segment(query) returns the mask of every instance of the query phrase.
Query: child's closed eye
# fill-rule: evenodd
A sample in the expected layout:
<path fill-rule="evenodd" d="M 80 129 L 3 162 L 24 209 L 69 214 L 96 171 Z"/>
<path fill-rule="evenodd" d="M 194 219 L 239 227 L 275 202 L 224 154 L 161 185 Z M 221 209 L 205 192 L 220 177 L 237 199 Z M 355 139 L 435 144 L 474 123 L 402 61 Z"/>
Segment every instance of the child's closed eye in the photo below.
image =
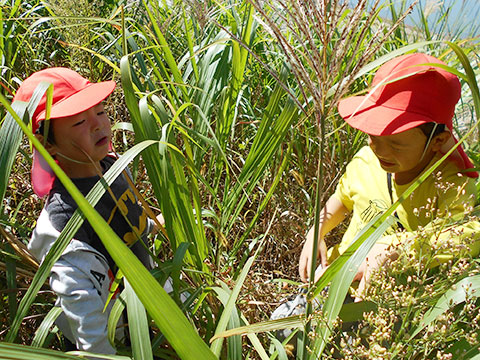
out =
<path fill-rule="evenodd" d="M 75 126 L 73 127 L 78 126 L 84 123 L 85 122 L 84 118 L 83 120 L 81 120 L 77 122 L 72 126 Z"/>
<path fill-rule="evenodd" d="M 106 112 L 103 111 L 101 111 L 96 114 L 99 116 L 100 116 L 104 114 Z"/>

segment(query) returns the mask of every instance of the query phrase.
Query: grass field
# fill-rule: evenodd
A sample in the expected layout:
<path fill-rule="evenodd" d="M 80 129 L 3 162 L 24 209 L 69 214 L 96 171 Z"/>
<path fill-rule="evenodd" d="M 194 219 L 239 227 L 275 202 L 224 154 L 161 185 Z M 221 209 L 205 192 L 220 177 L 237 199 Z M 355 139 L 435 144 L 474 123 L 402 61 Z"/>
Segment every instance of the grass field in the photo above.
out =
<path fill-rule="evenodd" d="M 67 359 L 82 356 L 77 352 L 67 352 L 54 320 L 59 313 L 47 283 L 50 270 L 84 219 L 74 216 L 42 264 L 38 266 L 25 249 L 45 200 L 34 195 L 30 187 L 31 143 L 45 151 L 41 143 L 36 143 L 23 116 L 27 104 L 11 106 L 11 100 L 22 79 L 47 66 L 68 66 L 93 81 L 114 79 L 119 86 L 105 104 L 113 125 L 115 151 L 122 156 L 104 177 L 111 182 L 126 166 L 132 170 L 136 186 L 154 213 L 165 215 L 165 231 L 150 240 L 157 268 L 150 274 L 92 208 L 105 190 L 98 184 L 85 199 L 58 168 L 57 172 L 121 270 L 122 301 L 115 302 L 116 315 L 125 308 L 135 320 L 129 326 L 130 344 L 117 344 L 118 358 L 149 359 L 314 359 L 318 358 L 377 359 L 474 359 L 480 357 L 477 288 L 480 284 L 478 260 L 464 250 L 475 238 L 476 226 L 450 237 L 463 241 L 434 243 L 420 259 L 406 256 L 385 266 L 374 278 L 365 302 L 342 304 L 350 286 L 351 264 L 363 260 L 379 236 L 373 228 L 386 228 L 396 203 L 356 242 L 357 253 L 340 259 L 317 283 L 306 284 L 309 299 L 328 283 L 337 295 L 319 294 L 324 304 L 321 312 L 307 308 L 307 315 L 269 322 L 270 313 L 288 296 L 299 292 L 298 260 L 308 228 L 318 224 L 319 212 L 351 158 L 365 143 L 365 136 L 343 123 L 335 106 L 342 97 L 365 92 L 377 67 L 402 53 L 421 51 L 443 59 L 461 77 L 462 93 L 455 119 L 457 135 L 475 165 L 479 167 L 480 55 L 477 23 L 452 21 L 453 5 L 445 4 L 428 13 L 425 4 L 402 1 L 380 4 L 372 0 L 351 3 L 337 0 L 275 1 L 114 1 L 56 0 L 49 3 L 38 1 L 2 1 L 0 19 L 1 88 L 0 175 L 0 245 L 0 357 L 12 359 Z M 429 266 L 446 246 L 455 249 L 456 257 L 438 267 Z M 442 227 L 476 222 L 477 207 L 463 219 L 450 219 Z M 297 329 L 283 345 L 275 336 L 275 331 L 289 326 Z M 415 240 L 436 238 L 437 229 L 424 229 Z M 339 242 L 344 226 L 328 234 L 328 244 Z M 168 296 L 162 287 L 168 276 L 173 279 L 174 292 Z M 405 23 L 408 12 L 416 13 L 418 21 Z M 111 315 L 111 333 L 118 319 Z"/>

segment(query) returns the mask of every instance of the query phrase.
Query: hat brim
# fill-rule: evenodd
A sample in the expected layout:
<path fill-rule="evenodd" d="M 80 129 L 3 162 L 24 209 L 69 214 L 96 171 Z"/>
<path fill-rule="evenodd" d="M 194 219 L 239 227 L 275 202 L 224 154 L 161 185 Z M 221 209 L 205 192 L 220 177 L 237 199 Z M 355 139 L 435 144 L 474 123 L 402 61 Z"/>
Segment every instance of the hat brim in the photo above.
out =
<path fill-rule="evenodd" d="M 110 95 L 114 91 L 116 84 L 114 80 L 90 84 L 81 90 L 70 96 L 52 105 L 50 112 L 50 119 L 61 118 L 76 115 L 98 104 Z M 37 122 L 45 119 L 46 112 L 44 111 L 37 116 Z"/>
<path fill-rule="evenodd" d="M 370 100 L 370 96 L 356 96 L 347 98 L 340 101 L 338 107 L 339 114 L 351 126 L 361 131 L 370 135 L 379 136 L 390 135 L 399 133 L 429 122 L 435 121 L 426 115 L 406 111 L 405 109 L 400 110 L 377 104 Z"/>

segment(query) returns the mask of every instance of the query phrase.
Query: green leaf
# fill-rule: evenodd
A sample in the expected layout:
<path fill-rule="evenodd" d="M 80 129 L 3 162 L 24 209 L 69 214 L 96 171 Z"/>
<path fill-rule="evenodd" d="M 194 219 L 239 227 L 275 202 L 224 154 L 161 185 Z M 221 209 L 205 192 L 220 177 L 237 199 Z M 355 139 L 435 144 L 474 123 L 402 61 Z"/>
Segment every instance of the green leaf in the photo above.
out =
<path fill-rule="evenodd" d="M 34 338 L 31 345 L 33 347 L 42 347 L 49 332 L 53 324 L 57 318 L 62 312 L 62 310 L 60 307 L 54 306 L 48 313 L 36 331 Z"/>
<path fill-rule="evenodd" d="M 480 350 L 478 344 L 470 344 L 465 338 L 461 338 L 460 340 L 455 342 L 452 346 L 448 348 L 447 352 L 453 355 L 453 359 L 460 359 L 464 360 L 471 359 L 480 359 Z"/>
<path fill-rule="evenodd" d="M 117 295 L 117 299 L 113 305 L 108 319 L 107 334 L 109 341 L 112 345 L 115 344 L 115 340 L 117 328 L 117 325 L 121 317 L 126 305 L 126 299 L 125 289 L 119 294 Z"/>
<path fill-rule="evenodd" d="M 472 95 L 474 103 L 476 118 L 479 119 L 480 117 L 480 92 L 478 84 L 476 79 L 476 75 L 472 68 L 467 56 L 463 50 L 456 44 L 451 42 L 446 43 L 453 49 L 460 61 L 465 71 L 467 83 L 470 88 Z"/>
<path fill-rule="evenodd" d="M 241 238 L 235 241 L 233 248 L 228 256 L 233 259 L 241 247 L 244 242 L 248 237 L 251 232 L 268 204 L 281 180 L 285 170 L 290 161 L 290 159 L 293 149 L 290 143 L 286 153 L 270 187 L 270 188 L 262 201 L 248 227 L 242 234 Z"/>
<path fill-rule="evenodd" d="M 23 345 L 0 342 L 0 358 L 5 359 L 28 360 L 46 360 L 69 359 L 78 360 L 79 357 L 63 353 L 59 351 L 50 350 L 39 348 Z"/>
<path fill-rule="evenodd" d="M 424 315 L 419 325 L 412 334 L 410 338 L 414 337 L 422 330 L 432 322 L 440 315 L 457 304 L 464 302 L 468 298 L 475 298 L 479 296 L 480 284 L 480 275 L 465 278 L 453 285 L 452 288 L 442 295 L 435 305 Z"/>
<path fill-rule="evenodd" d="M 228 337 L 236 335 L 245 335 L 266 332 L 270 332 L 290 328 L 300 328 L 304 326 L 305 322 L 305 316 L 303 315 L 296 315 L 274 320 L 265 321 L 228 330 L 215 335 L 212 340 L 222 337 Z M 340 319 L 344 322 L 354 322 L 362 319 L 364 313 L 376 310 L 377 308 L 375 303 L 368 301 L 361 302 L 356 302 L 345 304 L 343 305 L 339 314 Z M 323 319 L 314 316 L 313 323 L 322 326 Z"/>
<path fill-rule="evenodd" d="M 232 228 L 241 210 L 268 167 L 271 163 L 274 156 L 283 142 L 287 133 L 293 121 L 297 118 L 298 112 L 294 103 L 289 97 L 286 104 L 276 118 L 272 113 L 266 111 L 247 157 L 238 178 L 238 180 L 226 195 L 223 205 L 221 221 L 222 231 L 227 233 Z M 281 97 L 284 93 L 283 89 L 279 87 L 271 98 L 267 109 L 276 109 Z"/>
<path fill-rule="evenodd" d="M 274 344 L 277 354 L 279 360 L 288 360 L 288 356 L 283 345 L 279 340 L 274 337 L 271 338 L 273 344 Z"/>
<path fill-rule="evenodd" d="M 22 138 L 22 130 L 17 124 L 14 118 L 8 113 L 0 130 L 0 193 L 1 207 L 3 207 L 3 199 L 7 188 L 12 166 Z M 12 105 L 14 111 L 23 119 L 27 108 L 27 103 L 21 102 L 17 102 Z"/>
<path fill-rule="evenodd" d="M 181 243 L 187 242 L 192 244 L 185 258 L 187 262 L 193 264 L 197 269 L 206 274 L 210 272 L 204 261 L 208 254 L 209 244 L 206 238 L 201 215 L 199 192 L 197 181 L 194 177 L 185 173 L 185 159 L 174 147 L 176 139 L 168 133 L 175 124 L 171 123 L 159 128 L 152 115 L 146 100 L 142 98 L 138 102 L 132 80 L 132 72 L 128 57 L 121 58 L 122 82 L 124 89 L 126 103 L 131 115 L 137 141 L 142 141 L 148 139 L 160 140 L 158 150 L 148 149 L 142 154 L 154 192 L 160 203 L 160 207 L 165 220 L 166 228 L 171 247 L 174 251 Z M 195 213 L 192 207 L 192 197 L 194 205 Z M 194 273 L 195 278 L 200 276 Z M 187 144 L 188 140 L 183 143 Z"/>
<path fill-rule="evenodd" d="M 149 333 L 149 326 L 145 309 L 133 290 L 129 282 L 125 279 L 125 286 L 127 309 L 128 323 L 133 356 L 133 360 L 146 360 L 153 359 L 153 357 Z"/>
<path fill-rule="evenodd" d="M 235 308 L 235 304 L 238 296 L 248 273 L 254 261 L 256 256 L 252 256 L 246 263 L 240 275 L 239 276 L 227 302 L 224 306 L 224 309 L 219 319 L 217 327 L 215 331 L 215 335 L 219 334 L 225 330 L 230 319 L 231 315 Z M 211 348 L 213 353 L 218 357 L 220 356 L 221 348 L 222 348 L 223 338 L 215 338 L 212 343 Z"/>

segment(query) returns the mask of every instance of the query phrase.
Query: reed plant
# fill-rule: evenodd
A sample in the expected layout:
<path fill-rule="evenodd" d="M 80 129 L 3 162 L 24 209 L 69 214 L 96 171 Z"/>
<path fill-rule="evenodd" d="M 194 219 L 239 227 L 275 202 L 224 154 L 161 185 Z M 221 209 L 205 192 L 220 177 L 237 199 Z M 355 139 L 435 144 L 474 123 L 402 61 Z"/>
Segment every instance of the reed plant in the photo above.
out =
<path fill-rule="evenodd" d="M 114 76 L 121 85 L 125 107 L 117 98 L 109 105 L 115 121 L 117 149 L 126 150 L 104 178 L 109 183 L 128 165 L 134 168 L 149 207 L 158 208 L 165 217 L 165 230 L 151 244 L 157 267 L 150 275 L 91 208 L 105 190 L 99 183 L 86 198 L 80 197 L 59 168 L 54 168 L 120 267 L 117 276 L 125 285 L 110 317 L 109 334 L 114 342 L 114 329 L 127 303 L 131 347 L 120 346 L 118 358 L 151 359 L 156 358 L 287 358 L 283 345 L 273 337 L 256 334 L 291 326 L 301 328 L 304 334 L 297 348 L 297 359 L 326 357 L 336 333 L 337 315 L 344 321 L 359 321 L 367 313 L 365 329 L 375 328 L 372 317 L 383 315 L 385 306 L 376 300 L 382 290 L 372 292 L 372 302 L 342 305 L 349 283 L 349 274 L 363 259 L 387 226 L 394 206 L 362 232 L 353 247 L 316 283 L 309 283 L 309 301 L 331 280 L 331 289 L 321 317 L 309 308 L 307 316 L 251 325 L 244 312 L 244 288 L 260 284 L 249 284 L 253 266 L 268 256 L 264 248 L 272 249 L 283 240 L 270 234 L 279 217 L 276 208 L 282 210 L 278 190 L 292 173 L 299 183 L 309 183 L 307 206 L 317 222 L 322 202 L 350 158 L 363 144 L 363 136 L 341 124 L 334 107 L 342 96 L 363 91 L 372 73 L 380 64 L 402 53 L 432 47 L 454 67 L 461 64 L 465 92 L 473 95 L 463 97 L 478 119 L 477 48 L 470 44 L 471 52 L 419 34 L 410 46 L 412 34 L 402 22 L 410 9 L 396 10 L 393 23 L 381 18 L 379 1 L 360 1 L 351 9 L 344 1 L 323 1 L 155 2 L 145 0 L 121 7 L 116 2 L 105 2 L 101 16 L 80 16 L 54 6 L 45 13 L 42 5 L 33 2 L 14 9 L 31 9 L 28 17 L 14 16 L 3 30 L 21 29 L 17 44 L 34 35 L 44 40 L 45 47 L 31 47 L 31 56 L 42 63 L 72 65 L 71 48 L 81 52 L 83 60 L 75 65 L 89 70 L 97 81 Z M 27 264 L 28 253 L 20 256 L 30 233 L 17 222 L 1 220 L 9 240 L 2 240 L 2 256 L 6 260 L 4 270 L 9 321 L 3 332 L 0 353 L 2 357 L 75 358 L 81 353 L 56 353 L 43 349 L 56 334 L 53 323 L 59 309 L 51 308 L 30 341 L 22 337 L 22 345 L 16 345 L 20 328 L 38 297 L 52 266 L 84 219 L 77 215 L 69 222 L 42 265 Z M 36 98 L 50 91 L 46 85 L 29 104 L 17 104 L 11 109 L 7 95 L 0 98 L 7 113 L 0 130 L 1 176 L 2 219 L 11 219 L 12 208 L 29 205 L 30 192 L 14 203 L 12 181 L 22 161 L 29 163 L 28 148 L 22 140 L 22 134 L 29 134 L 26 109 L 35 107 Z M 28 272 L 31 277 L 18 305 L 16 276 Z M 12 71 L 20 77 L 34 69 L 19 67 L 11 61 Z M 168 296 L 161 286 L 170 276 L 174 291 Z M 46 52 L 61 46 L 50 61 Z M 42 152 L 44 148 L 29 135 L 29 140 Z M 73 33 L 73 29 L 85 35 L 83 42 Z M 15 237 L 22 243 L 14 253 Z M 6 79 L 11 92 L 17 85 Z M 293 264 L 290 279 L 295 279 L 296 268 Z M 439 300 L 447 286 L 438 289 Z M 258 315 L 253 320 L 257 322 L 265 319 Z"/>

